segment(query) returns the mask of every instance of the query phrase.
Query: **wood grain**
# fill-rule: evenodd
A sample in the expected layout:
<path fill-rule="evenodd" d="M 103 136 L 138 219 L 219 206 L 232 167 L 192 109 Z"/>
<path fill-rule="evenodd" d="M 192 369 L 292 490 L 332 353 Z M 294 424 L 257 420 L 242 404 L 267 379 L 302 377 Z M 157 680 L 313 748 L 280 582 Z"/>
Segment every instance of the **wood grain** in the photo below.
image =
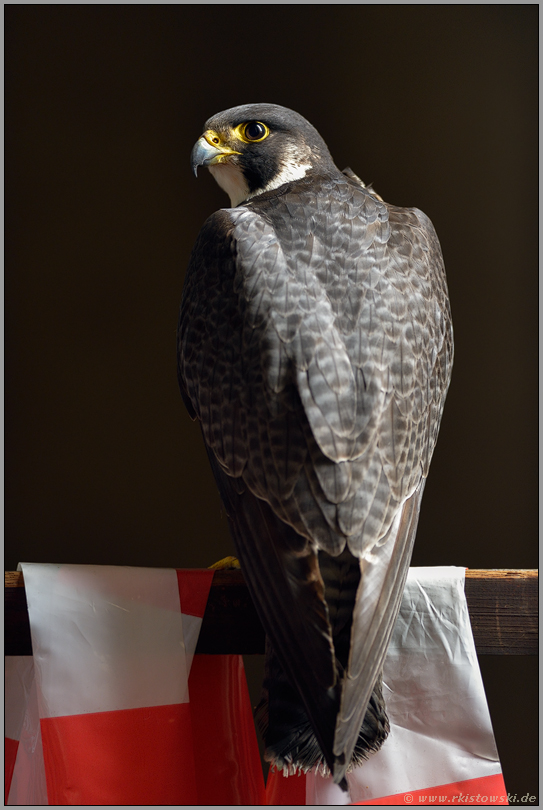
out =
<path fill-rule="evenodd" d="M 538 571 L 534 569 L 515 569 L 471 570 L 467 569 L 466 573 L 465 590 L 476 647 L 479 654 L 532 655 L 538 654 Z"/>
<path fill-rule="evenodd" d="M 468 570 L 466 572 L 465 591 L 478 654 L 525 655 L 538 654 L 538 571 L 533 569 Z M 264 654 L 264 633 L 245 584 L 242 572 L 238 570 L 215 572 L 198 642 L 197 653 L 210 654 Z M 5 572 L 5 653 L 9 655 L 32 655 L 32 649 L 23 576 L 21 572 Z"/>

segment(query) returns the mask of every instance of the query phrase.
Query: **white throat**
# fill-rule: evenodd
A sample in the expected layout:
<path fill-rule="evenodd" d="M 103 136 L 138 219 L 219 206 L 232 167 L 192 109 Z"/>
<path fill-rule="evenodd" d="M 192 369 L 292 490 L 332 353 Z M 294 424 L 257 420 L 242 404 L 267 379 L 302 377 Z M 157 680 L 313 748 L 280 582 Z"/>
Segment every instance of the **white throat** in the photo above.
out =
<path fill-rule="evenodd" d="M 226 192 L 230 198 L 232 208 L 255 196 L 275 189 L 287 183 L 303 178 L 311 167 L 311 163 L 297 163 L 292 161 L 283 163 L 277 175 L 263 188 L 250 192 L 247 183 L 239 166 L 232 163 L 217 164 L 207 167 L 222 190 Z"/>
<path fill-rule="evenodd" d="M 207 167 L 221 189 L 227 193 L 230 198 L 231 206 L 235 207 L 248 198 L 249 192 L 247 183 L 239 166 L 231 163 L 220 163 Z"/>

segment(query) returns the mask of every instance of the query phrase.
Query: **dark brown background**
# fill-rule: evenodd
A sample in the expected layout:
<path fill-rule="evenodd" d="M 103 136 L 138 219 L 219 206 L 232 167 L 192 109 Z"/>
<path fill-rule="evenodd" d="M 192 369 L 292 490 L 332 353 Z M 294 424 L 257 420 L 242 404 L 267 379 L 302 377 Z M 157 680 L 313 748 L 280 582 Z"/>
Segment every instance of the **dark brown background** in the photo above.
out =
<path fill-rule="evenodd" d="M 188 418 L 178 394 L 175 365 L 175 329 L 184 271 L 192 244 L 206 216 L 228 201 L 205 172 L 197 182 L 189 170 L 189 153 L 207 116 L 236 104 L 265 101 L 296 108 L 319 129 L 341 169 L 348 164 L 390 203 L 423 208 L 440 235 L 447 268 L 456 334 L 455 368 L 439 441 L 425 495 L 413 564 L 488 568 L 536 566 L 537 24 L 537 5 L 291 5 L 42 5 L 6 7 L 6 568 L 20 561 L 202 567 L 233 550 L 197 427 Z M 509 792 L 536 795 L 534 660 L 485 658 L 481 661 Z"/>

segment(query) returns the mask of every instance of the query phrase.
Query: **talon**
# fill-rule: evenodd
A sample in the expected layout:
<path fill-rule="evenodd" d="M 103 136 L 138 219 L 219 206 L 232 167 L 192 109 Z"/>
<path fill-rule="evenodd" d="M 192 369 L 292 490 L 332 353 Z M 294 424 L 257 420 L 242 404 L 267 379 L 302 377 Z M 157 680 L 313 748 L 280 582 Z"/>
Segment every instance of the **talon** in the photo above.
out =
<path fill-rule="evenodd" d="M 209 566 L 209 569 L 218 570 L 232 570 L 236 569 L 240 570 L 241 568 L 239 561 L 236 557 L 232 556 L 228 556 L 224 558 Z"/>

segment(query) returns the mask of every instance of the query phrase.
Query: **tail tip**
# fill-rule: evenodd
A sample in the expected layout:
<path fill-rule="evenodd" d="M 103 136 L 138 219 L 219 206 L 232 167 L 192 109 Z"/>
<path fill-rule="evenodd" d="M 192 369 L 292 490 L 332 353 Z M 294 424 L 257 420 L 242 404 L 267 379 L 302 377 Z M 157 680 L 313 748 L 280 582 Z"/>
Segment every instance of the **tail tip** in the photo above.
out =
<path fill-rule="evenodd" d="M 338 784 L 341 789 L 345 792 L 349 793 L 348 785 L 345 774 L 348 766 L 345 760 L 345 754 L 343 753 L 340 755 L 334 757 L 333 770 L 332 769 L 334 783 Z"/>

